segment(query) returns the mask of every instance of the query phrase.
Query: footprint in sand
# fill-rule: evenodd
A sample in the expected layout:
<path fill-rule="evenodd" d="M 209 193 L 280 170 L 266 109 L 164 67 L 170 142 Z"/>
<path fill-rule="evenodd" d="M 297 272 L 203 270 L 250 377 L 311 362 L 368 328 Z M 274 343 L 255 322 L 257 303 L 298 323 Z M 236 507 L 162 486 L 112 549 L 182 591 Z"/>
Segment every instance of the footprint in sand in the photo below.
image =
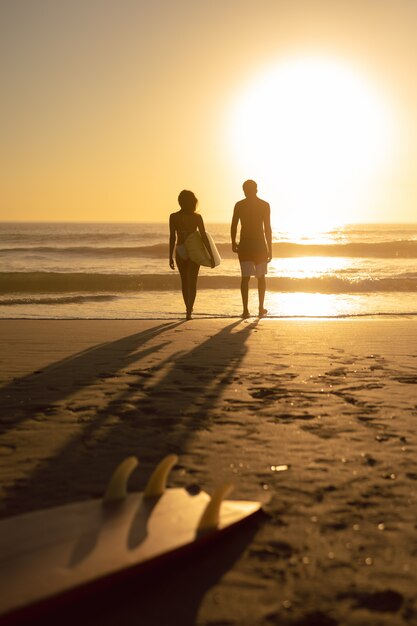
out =
<path fill-rule="evenodd" d="M 260 548 L 254 548 L 249 552 L 249 556 L 256 558 L 262 561 L 268 561 L 270 560 L 275 561 L 280 558 L 283 559 L 289 559 L 296 551 L 289 543 L 282 541 L 271 541 L 267 547 Z"/>
<path fill-rule="evenodd" d="M 344 367 L 339 367 L 341 368 L 336 368 L 328 371 L 326 372 L 325 373 L 326 376 L 334 376 L 336 377 L 343 376 L 345 377 L 349 371 L 348 369 Z"/>
<path fill-rule="evenodd" d="M 252 398 L 267 398 L 273 396 L 275 396 L 277 391 L 275 388 L 266 388 L 262 387 L 260 388 L 255 388 L 255 390 L 249 392 Z"/>
<path fill-rule="evenodd" d="M 95 412 L 98 410 L 98 405 L 85 404 L 83 405 L 68 405 L 67 409 L 70 411 L 75 413 L 80 412 L 88 411 Z"/>
<path fill-rule="evenodd" d="M 417 384 L 417 376 L 409 375 L 401 375 L 403 376 L 394 377 L 394 380 L 403 384 Z"/>
<path fill-rule="evenodd" d="M 4 444 L 0 446 L 0 456 L 9 456 L 15 453 L 16 447 L 17 446 L 13 445 Z"/>
<path fill-rule="evenodd" d="M 287 423 L 292 422 L 296 420 L 302 420 L 302 421 L 315 419 L 317 417 L 308 413 L 281 413 L 273 417 L 272 421 L 275 423 L 281 421 L 283 421 Z"/>
<path fill-rule="evenodd" d="M 315 424 L 317 425 L 310 424 L 312 425 L 307 425 L 301 426 L 301 429 L 314 435 L 321 439 L 331 439 L 339 437 L 342 431 L 338 430 L 324 427 L 322 425 Z"/>
<path fill-rule="evenodd" d="M 402 607 L 404 599 L 400 593 L 392 590 L 386 590 L 372 593 L 360 592 L 354 592 L 340 595 L 339 598 L 351 598 L 355 603 L 355 608 L 365 608 L 372 612 L 395 613 Z"/>

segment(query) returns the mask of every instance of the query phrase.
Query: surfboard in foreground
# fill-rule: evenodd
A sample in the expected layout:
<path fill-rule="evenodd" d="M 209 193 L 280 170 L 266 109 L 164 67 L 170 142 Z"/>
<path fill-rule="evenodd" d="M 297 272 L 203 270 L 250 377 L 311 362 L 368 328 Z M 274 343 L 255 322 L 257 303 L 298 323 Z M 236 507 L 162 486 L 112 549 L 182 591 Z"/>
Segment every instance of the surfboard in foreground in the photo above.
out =
<path fill-rule="evenodd" d="M 137 572 L 167 555 L 176 553 L 212 538 L 258 512 L 261 507 L 261 502 L 224 500 L 232 485 L 223 485 L 211 497 L 202 490 L 194 496 L 184 489 L 166 489 L 167 476 L 178 458 L 171 454 L 161 462 L 152 475 L 144 492 L 127 494 L 127 480 L 138 463 L 136 457 L 129 457 L 118 466 L 111 479 L 103 499 L 94 499 L 21 515 L 0 521 L 0 620 L 17 619 L 34 607 L 38 609 L 52 600 L 56 601 L 102 583 L 111 581 L 112 577 Z"/>

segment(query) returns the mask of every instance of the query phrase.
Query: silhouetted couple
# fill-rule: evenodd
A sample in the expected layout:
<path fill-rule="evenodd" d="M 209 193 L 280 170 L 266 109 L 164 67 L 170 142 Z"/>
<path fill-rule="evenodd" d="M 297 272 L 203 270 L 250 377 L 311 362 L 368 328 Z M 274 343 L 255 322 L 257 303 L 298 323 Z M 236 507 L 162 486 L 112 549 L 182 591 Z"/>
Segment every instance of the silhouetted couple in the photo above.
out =
<path fill-rule="evenodd" d="M 272 260 L 272 234 L 270 222 L 270 207 L 268 203 L 257 197 L 257 184 L 252 180 L 247 180 L 243 185 L 245 199 L 236 203 L 231 224 L 232 251 L 238 253 L 241 270 L 241 292 L 243 308 L 242 319 L 250 317 L 248 306 L 249 285 L 250 277 L 256 276 L 258 284 L 259 310 L 259 317 L 266 315 L 267 311 L 264 307 L 264 301 L 266 285 L 267 264 Z M 186 319 L 191 319 L 197 288 L 197 280 L 200 266 L 189 258 L 185 241 L 190 234 L 198 230 L 205 246 L 210 254 L 211 267 L 214 267 L 214 260 L 206 233 L 203 219 L 196 211 L 198 201 L 193 192 L 184 189 L 177 198 L 181 209 L 170 215 L 169 266 L 175 270 L 174 259 L 174 248 L 176 262 L 181 278 L 182 293 L 186 309 Z M 239 243 L 236 243 L 237 229 L 240 221 L 240 234 Z"/>

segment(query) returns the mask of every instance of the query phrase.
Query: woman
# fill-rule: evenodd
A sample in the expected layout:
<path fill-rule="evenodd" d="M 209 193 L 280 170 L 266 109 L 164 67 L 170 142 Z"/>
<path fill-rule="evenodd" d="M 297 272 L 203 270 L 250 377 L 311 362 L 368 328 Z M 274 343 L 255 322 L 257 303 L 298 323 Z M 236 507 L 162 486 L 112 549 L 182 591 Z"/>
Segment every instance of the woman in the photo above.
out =
<path fill-rule="evenodd" d="M 186 309 L 186 320 L 191 319 L 197 288 L 197 280 L 200 266 L 189 258 L 185 244 L 186 238 L 198 229 L 204 244 L 210 253 L 212 267 L 214 267 L 214 260 L 205 230 L 203 219 L 196 211 L 198 201 L 193 192 L 186 190 L 182 190 L 178 197 L 178 201 L 181 208 L 180 210 L 170 215 L 169 223 L 170 229 L 169 254 L 169 265 L 171 269 L 175 269 L 173 256 L 176 243 L 176 262 L 181 278 L 182 293 Z"/>

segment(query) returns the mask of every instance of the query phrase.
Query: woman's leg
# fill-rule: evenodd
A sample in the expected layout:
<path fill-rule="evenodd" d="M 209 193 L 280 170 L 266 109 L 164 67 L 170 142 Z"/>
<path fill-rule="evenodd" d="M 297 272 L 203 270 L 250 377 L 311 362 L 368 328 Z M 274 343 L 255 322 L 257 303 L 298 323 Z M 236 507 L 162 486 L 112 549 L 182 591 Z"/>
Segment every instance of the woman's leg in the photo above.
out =
<path fill-rule="evenodd" d="M 192 313 L 197 291 L 197 281 L 200 265 L 197 264 L 190 260 L 188 262 L 188 297 L 187 314 L 187 318 L 191 318 L 191 313 Z"/>
<path fill-rule="evenodd" d="M 181 285 L 183 298 L 186 309 L 187 318 L 190 319 L 196 297 L 197 281 L 200 266 L 189 259 L 185 260 L 177 254 L 176 256 L 176 260 L 181 279 Z"/>
<path fill-rule="evenodd" d="M 187 309 L 188 297 L 188 270 L 187 268 L 189 261 L 184 259 L 177 254 L 176 259 L 177 266 L 180 274 L 181 280 L 182 295 L 186 309 Z"/>

